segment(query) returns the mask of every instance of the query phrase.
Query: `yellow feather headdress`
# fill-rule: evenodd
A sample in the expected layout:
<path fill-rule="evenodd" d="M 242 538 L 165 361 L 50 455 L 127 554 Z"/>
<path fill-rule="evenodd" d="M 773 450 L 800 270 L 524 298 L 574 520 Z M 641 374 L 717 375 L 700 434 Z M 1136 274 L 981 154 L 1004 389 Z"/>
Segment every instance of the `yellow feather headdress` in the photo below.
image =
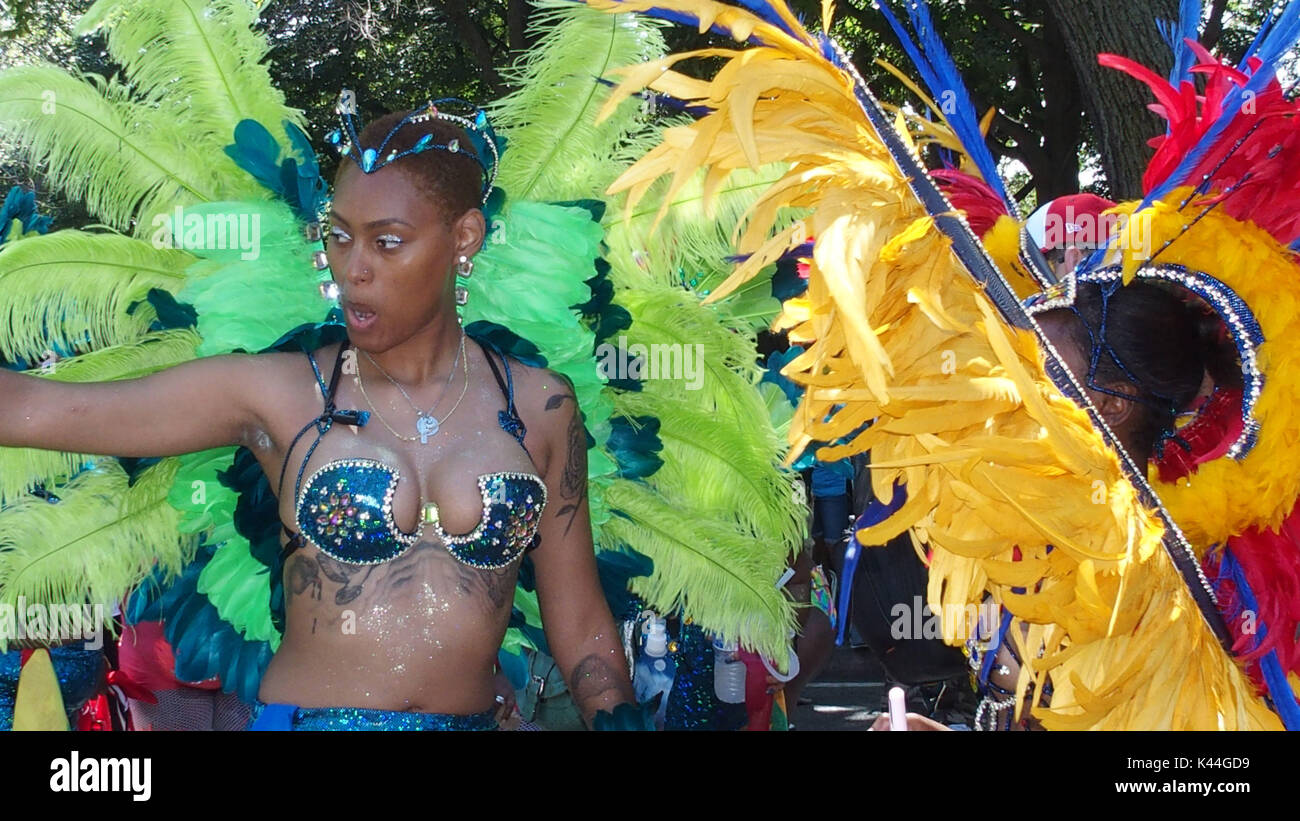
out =
<path fill-rule="evenodd" d="M 680 187 L 702 166 L 716 180 L 739 168 L 785 162 L 790 170 L 756 202 L 735 239 L 742 260 L 715 299 L 814 235 L 808 290 L 778 321 L 811 347 L 782 371 L 807 390 L 790 430 L 795 455 L 814 441 L 847 443 L 818 452 L 828 460 L 871 449 L 875 495 L 889 500 L 896 482 L 906 487 L 907 499 L 895 513 L 857 536 L 867 546 L 909 530 L 930 561 L 929 603 L 943 613 L 960 612 L 990 596 L 1013 615 L 1012 639 L 1027 648 L 1018 691 L 1053 683 L 1052 704 L 1033 711 L 1048 728 L 1279 728 L 1280 724 L 1221 645 L 1161 541 L 1179 534 L 1132 482 L 1085 410 L 1062 394 L 1051 377 L 1031 319 L 1015 328 L 998 314 L 1011 290 L 997 272 L 981 285 L 968 272 L 972 247 L 994 269 L 968 231 L 954 230 L 950 209 L 926 209 L 916 165 L 904 173 L 899 157 L 907 136 L 870 119 L 861 84 L 825 34 L 808 34 L 782 2 L 746 3 L 758 12 L 708 0 L 586 0 L 590 6 L 614 11 L 641 11 L 729 34 L 752 47 L 682 53 L 624 72 L 614 101 L 647 87 L 710 110 L 693 124 L 667 130 L 662 142 L 613 185 L 634 203 L 661 176 Z M 709 82 L 670 70 L 691 57 L 723 57 L 726 63 Z M 772 231 L 777 215 L 788 207 L 810 212 L 802 225 Z M 946 639 L 959 644 L 965 633 L 946 624 Z M 823 4 L 823 30 L 829 22 L 830 3 Z"/>

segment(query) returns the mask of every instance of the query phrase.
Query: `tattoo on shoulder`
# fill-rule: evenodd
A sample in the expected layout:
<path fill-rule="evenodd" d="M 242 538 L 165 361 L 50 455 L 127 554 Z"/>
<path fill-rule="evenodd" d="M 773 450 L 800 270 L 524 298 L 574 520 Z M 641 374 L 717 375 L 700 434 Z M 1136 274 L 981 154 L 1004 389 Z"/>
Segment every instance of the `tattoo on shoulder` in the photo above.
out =
<path fill-rule="evenodd" d="M 572 527 L 587 492 L 587 476 L 584 467 L 584 459 L 587 449 L 587 436 L 575 398 L 572 394 L 557 394 L 548 398 L 545 407 L 547 411 L 553 411 L 561 407 L 567 399 L 575 403 L 566 435 L 565 462 L 560 485 L 560 497 L 573 501 L 557 509 L 556 516 L 568 518 L 565 528 L 566 535 Z"/>
<path fill-rule="evenodd" d="M 613 690 L 621 690 L 625 688 L 626 677 L 621 675 L 603 658 L 597 654 L 591 654 L 577 664 L 571 676 L 570 689 L 576 702 L 581 706 L 583 702 Z"/>

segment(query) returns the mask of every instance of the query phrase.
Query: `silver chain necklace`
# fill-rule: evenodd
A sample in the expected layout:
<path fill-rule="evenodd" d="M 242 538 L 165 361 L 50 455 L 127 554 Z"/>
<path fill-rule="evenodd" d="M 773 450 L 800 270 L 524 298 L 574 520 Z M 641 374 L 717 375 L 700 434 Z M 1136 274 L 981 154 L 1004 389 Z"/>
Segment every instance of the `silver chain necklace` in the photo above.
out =
<path fill-rule="evenodd" d="M 427 444 L 428 438 L 438 433 L 440 429 L 440 423 L 433 413 L 437 406 L 447 394 L 456 373 L 456 364 L 465 353 L 465 340 L 466 336 L 462 328 L 457 353 L 452 362 L 447 382 L 439 396 L 427 413 L 418 407 L 404 388 L 380 366 L 374 360 L 368 352 L 363 352 L 369 362 L 396 387 L 417 415 L 416 430 L 422 444 Z"/>

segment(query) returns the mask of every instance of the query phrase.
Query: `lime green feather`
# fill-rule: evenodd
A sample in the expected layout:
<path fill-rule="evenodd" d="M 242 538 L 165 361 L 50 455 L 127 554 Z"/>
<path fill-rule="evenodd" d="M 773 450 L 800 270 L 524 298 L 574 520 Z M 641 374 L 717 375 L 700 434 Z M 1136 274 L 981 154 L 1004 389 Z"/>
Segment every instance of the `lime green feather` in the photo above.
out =
<path fill-rule="evenodd" d="M 96 458 L 89 455 L 30 448 L 0 448 L 0 506 L 7 504 L 17 497 L 24 495 L 38 485 L 52 486 L 64 482 L 78 471 L 89 460 Z"/>
<path fill-rule="evenodd" d="M 752 387 L 760 377 L 753 334 L 738 332 L 721 323 L 716 312 L 685 290 L 644 282 L 638 290 L 620 290 L 615 300 L 634 317 L 631 327 L 610 343 L 670 346 L 658 349 L 684 357 L 687 352 L 698 352 L 694 359 L 698 375 L 692 380 L 684 371 L 681 378 L 663 378 L 663 373 L 647 375 L 661 377 L 645 379 L 642 390 L 675 397 L 685 404 L 725 415 L 729 420 L 751 419 L 755 405 Z"/>
<path fill-rule="evenodd" d="M 785 446 L 772 425 L 768 404 L 757 389 L 759 375 L 753 336 L 727 327 L 711 307 L 700 304 L 695 294 L 644 277 L 638 289 L 621 289 L 617 301 L 632 313 L 633 323 L 621 340 L 634 353 L 633 344 L 645 344 L 647 360 L 665 361 L 651 345 L 670 346 L 685 362 L 693 360 L 697 373 L 642 373 L 642 391 L 615 395 L 616 411 L 629 416 L 652 415 L 659 418 L 664 466 L 635 489 L 617 483 L 606 491 L 606 499 L 614 512 L 601 536 L 604 546 L 616 546 L 619 539 L 655 560 L 655 574 L 633 586 L 654 609 L 668 613 L 681 606 L 706 629 L 731 635 L 745 623 L 740 639 L 776 658 L 784 658 L 785 629 L 790 617 L 784 597 L 773 586 L 793 552 L 802 545 L 807 511 L 792 489 L 793 476 L 779 464 Z M 743 610 L 731 613 L 713 603 L 719 598 Z M 689 347 L 695 354 L 688 360 L 683 355 Z M 688 529 L 675 531 L 675 522 Z"/>
<path fill-rule="evenodd" d="M 539 0 L 535 3 L 534 32 L 542 37 L 517 66 L 503 74 L 517 90 L 494 105 L 490 111 L 497 126 L 509 139 L 509 149 L 503 161 L 499 182 L 515 199 L 562 200 L 599 197 L 628 162 L 611 162 L 611 150 L 626 143 L 629 134 L 644 129 L 648 118 L 639 101 L 629 100 L 607 119 L 597 125 L 596 116 L 611 90 L 596 81 L 620 66 L 634 65 L 664 55 L 666 48 L 657 23 L 632 15 L 609 15 L 566 0 Z"/>
<path fill-rule="evenodd" d="M 174 293 L 184 284 L 185 268 L 195 259 L 182 251 L 155 248 L 148 243 L 121 235 L 68 230 L 21 239 L 0 248 L 0 357 L 39 362 L 53 343 L 67 350 L 105 347 L 133 341 L 145 333 L 156 315 L 145 299 L 149 290 L 156 287 Z M 134 303 L 138 303 L 130 314 L 126 310 Z"/>
<path fill-rule="evenodd" d="M 47 181 L 70 199 L 83 200 L 92 214 L 115 229 L 146 237 L 154 228 L 151 217 L 179 205 L 221 199 L 222 186 L 210 171 L 210 161 L 196 163 L 181 133 L 146 125 L 124 87 L 89 74 L 82 80 L 50 64 L 15 68 L 0 72 L 0 135 L 12 142 L 30 165 L 44 167 Z"/>
<path fill-rule="evenodd" d="M 680 284 L 680 271 L 685 270 L 688 278 L 700 270 L 711 274 L 729 273 L 733 265 L 726 260 L 735 252 L 734 234 L 759 196 L 785 175 L 788 168 L 774 164 L 757 170 L 735 169 L 706 198 L 704 173 L 697 174 L 673 195 L 661 219 L 667 180 L 653 186 L 632 211 L 614 210 L 607 226 L 611 248 L 639 250 L 646 255 L 645 270 L 669 276 L 669 284 Z M 700 288 L 709 288 L 708 284 L 701 283 Z"/>
<path fill-rule="evenodd" d="M 156 104 L 162 114 L 172 119 L 172 128 L 185 132 L 198 158 L 209 164 L 223 163 L 231 174 L 244 175 L 221 150 L 232 141 L 235 125 L 244 118 L 258 120 L 275 134 L 284 119 L 304 127 L 302 112 L 286 107 L 283 93 L 274 85 L 264 59 L 269 49 L 265 36 L 254 29 L 258 11 L 245 0 L 99 0 L 87 13 L 76 30 L 81 34 L 106 27 L 108 50 L 140 97 Z"/>
<path fill-rule="evenodd" d="M 165 500 L 178 464 L 168 458 L 142 472 L 133 486 L 117 461 L 105 459 L 56 491 L 61 501 L 54 505 L 34 496 L 21 499 L 0 510 L 0 603 L 14 605 L 21 595 L 27 602 L 60 605 L 101 604 L 108 615 L 129 591 L 159 567 L 173 574 L 193 555 L 194 539 L 177 531 L 178 514 Z"/>
<path fill-rule="evenodd" d="M 632 589 L 659 613 L 680 612 L 713 632 L 737 638 L 743 645 L 774 659 L 784 659 L 788 652 L 788 632 L 796 626 L 793 607 L 776 585 L 786 566 L 784 556 L 715 517 L 689 515 L 683 496 L 664 495 L 643 484 L 622 480 L 613 483 L 607 493 L 611 506 L 624 515 L 612 517 L 605 527 L 607 536 L 632 546 L 655 561 L 654 574 L 632 579 Z"/>
<path fill-rule="evenodd" d="M 772 554 L 779 559 L 802 544 L 807 511 L 792 493 L 792 484 L 798 476 L 778 465 L 779 444 L 763 416 L 763 404 L 757 404 L 750 423 L 722 424 L 711 411 L 674 401 L 664 402 L 645 392 L 620 396 L 620 410 L 634 414 L 656 415 L 661 423 L 659 434 L 664 446 L 662 468 L 647 480 L 651 485 L 687 498 L 691 513 L 736 522 L 755 537 L 770 541 Z"/>
<path fill-rule="evenodd" d="M 487 243 L 475 258 L 473 277 L 463 281 L 470 294 L 462 316 L 466 323 L 485 319 L 503 326 L 537 346 L 550 368 L 571 381 L 586 425 L 596 443 L 588 452 L 589 502 L 594 538 L 599 541 L 599 529 L 609 515 L 603 500 L 603 488 L 613 477 L 617 466 L 601 450 L 609 436 L 613 404 L 592 356 L 596 338 L 572 308 L 591 299 L 591 290 L 586 281 L 595 275 L 595 261 L 600 253 L 603 230 L 586 209 L 515 200 L 494 224 Z"/>
<path fill-rule="evenodd" d="M 99 382 L 138 378 L 193 359 L 199 342 L 198 334 L 188 329 L 174 329 L 164 331 L 150 332 L 134 342 L 108 347 L 59 361 L 44 375 L 54 380 L 68 382 Z"/>

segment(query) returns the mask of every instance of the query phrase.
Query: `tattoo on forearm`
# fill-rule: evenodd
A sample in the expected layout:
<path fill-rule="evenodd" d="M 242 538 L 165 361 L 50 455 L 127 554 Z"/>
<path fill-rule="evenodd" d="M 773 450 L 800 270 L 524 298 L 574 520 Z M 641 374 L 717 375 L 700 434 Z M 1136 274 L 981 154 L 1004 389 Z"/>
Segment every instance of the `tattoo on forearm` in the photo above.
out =
<path fill-rule="evenodd" d="M 626 689 L 626 676 L 621 676 L 599 654 L 592 654 L 580 661 L 571 675 L 570 689 L 581 710 L 585 701 L 597 698 L 608 691 L 622 691 Z"/>

